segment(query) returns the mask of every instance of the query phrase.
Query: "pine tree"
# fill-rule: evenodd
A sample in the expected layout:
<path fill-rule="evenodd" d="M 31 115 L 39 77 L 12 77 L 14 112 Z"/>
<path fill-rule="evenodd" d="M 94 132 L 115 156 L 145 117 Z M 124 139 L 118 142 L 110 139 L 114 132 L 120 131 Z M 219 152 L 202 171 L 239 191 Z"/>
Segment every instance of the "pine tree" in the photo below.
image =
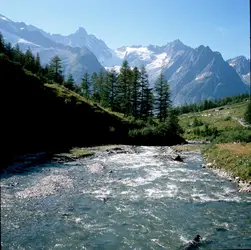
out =
<path fill-rule="evenodd" d="M 5 43 L 1 32 L 0 35 L 0 53 L 4 53 L 5 55 Z"/>
<path fill-rule="evenodd" d="M 14 57 L 13 49 L 11 43 L 7 43 L 5 46 L 5 53 L 6 55 L 9 59 L 10 60 L 12 61 Z"/>
<path fill-rule="evenodd" d="M 117 95 L 117 85 L 118 75 L 116 71 L 114 70 L 116 69 L 112 69 L 110 73 L 109 74 L 109 80 L 110 96 L 109 103 L 112 110 L 115 110 L 116 109 Z"/>
<path fill-rule="evenodd" d="M 140 76 L 140 72 L 137 67 L 134 67 L 132 74 L 132 101 L 131 99 L 132 105 L 132 116 L 137 117 L 139 116 L 140 98 L 140 81 L 141 77 Z"/>
<path fill-rule="evenodd" d="M 122 64 L 118 78 L 118 95 L 119 111 L 127 115 L 131 114 L 132 107 L 131 102 L 131 94 L 132 90 L 131 85 L 132 75 L 131 70 L 127 61 L 124 61 Z"/>
<path fill-rule="evenodd" d="M 90 83 L 91 85 L 90 80 L 89 73 L 86 71 L 83 78 L 82 77 L 81 88 L 82 95 L 88 99 L 90 98 Z"/>
<path fill-rule="evenodd" d="M 35 59 L 35 70 L 37 73 L 42 70 L 40 69 L 42 68 L 40 58 L 39 53 L 37 53 Z"/>
<path fill-rule="evenodd" d="M 154 97 L 152 91 L 152 90 L 149 85 L 148 76 L 148 75 L 144 66 L 141 69 L 140 89 L 140 115 L 141 119 L 147 120 L 152 114 L 153 107 L 154 103 Z"/>
<path fill-rule="evenodd" d="M 117 83 L 117 74 L 115 70 L 113 68 L 112 70 L 106 73 L 105 75 L 105 79 L 104 84 L 102 89 L 101 98 L 102 102 L 101 103 L 102 106 L 111 108 L 111 110 L 114 110 L 116 105 L 116 101 Z"/>
<path fill-rule="evenodd" d="M 73 77 L 71 73 L 68 77 L 67 81 L 64 82 L 64 86 L 69 89 L 71 90 L 75 90 L 75 82 Z"/>
<path fill-rule="evenodd" d="M 96 72 L 94 72 L 91 77 L 91 86 L 90 90 L 91 92 L 91 96 L 93 100 L 95 99 L 95 95 L 96 91 L 95 86 L 97 85 L 96 80 L 97 82 L 97 77 L 98 77 Z"/>
<path fill-rule="evenodd" d="M 104 91 L 103 93 L 104 87 L 103 89 L 105 82 L 105 74 L 103 70 L 102 69 L 96 77 L 93 87 L 93 98 L 95 102 L 100 103 L 101 103 L 104 98 Z"/>
<path fill-rule="evenodd" d="M 64 79 L 62 72 L 62 63 L 61 59 L 57 56 L 53 57 L 50 63 L 49 70 L 49 78 L 57 83 L 62 84 Z"/>
<path fill-rule="evenodd" d="M 24 65 L 25 59 L 24 61 L 24 56 L 21 50 L 20 49 L 19 45 L 17 43 L 13 49 L 14 56 L 13 57 L 13 61 L 14 61 L 21 64 L 22 65 Z"/>
<path fill-rule="evenodd" d="M 155 84 L 155 92 L 156 96 L 155 100 L 157 115 L 160 121 L 165 121 L 167 117 L 168 111 L 171 107 L 170 95 L 169 90 L 169 86 L 166 80 L 165 80 L 163 72 L 161 72 L 161 73 Z"/>
<path fill-rule="evenodd" d="M 24 59 L 24 67 L 28 70 L 29 70 L 34 73 L 36 73 L 35 70 L 36 72 L 35 67 L 35 59 L 30 49 L 29 49 L 25 52 Z"/>

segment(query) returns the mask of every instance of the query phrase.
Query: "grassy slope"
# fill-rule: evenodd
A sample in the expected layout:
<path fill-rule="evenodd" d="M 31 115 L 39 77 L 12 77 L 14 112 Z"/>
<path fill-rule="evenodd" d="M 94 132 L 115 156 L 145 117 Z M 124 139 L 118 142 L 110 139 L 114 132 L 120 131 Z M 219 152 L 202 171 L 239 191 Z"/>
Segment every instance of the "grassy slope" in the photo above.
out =
<path fill-rule="evenodd" d="M 184 141 L 180 136 L 167 137 L 159 136 L 155 136 L 147 139 L 145 135 L 134 138 L 128 136 L 130 130 L 137 129 L 141 129 L 145 127 L 145 123 L 136 121 L 105 109 L 60 85 L 54 84 L 43 84 L 37 76 L 29 72 L 24 70 L 18 65 L 11 62 L 4 56 L 0 56 L 1 82 L 1 89 L 3 104 L 2 121 L 4 121 L 2 130 L 1 131 L 3 151 L 2 150 L 3 161 L 10 159 L 17 154 L 23 154 L 41 151 L 55 150 L 64 150 L 67 148 L 111 144 L 146 144 L 151 143 L 156 145 L 161 144 L 170 145 Z"/>
<path fill-rule="evenodd" d="M 195 118 L 201 121 L 205 122 L 209 124 L 209 126 L 213 126 L 217 128 L 221 132 L 228 130 L 231 131 L 231 130 L 242 129 L 242 127 L 236 119 L 242 119 L 247 106 L 247 102 L 245 100 L 244 102 L 238 103 L 231 105 L 227 105 L 220 107 L 224 109 L 222 109 L 216 108 L 200 112 L 192 113 L 185 114 L 180 116 L 180 124 L 185 131 L 184 138 L 188 140 L 199 139 L 210 139 L 210 136 L 198 136 L 193 133 L 194 127 L 190 125 L 192 124 Z M 198 128 L 202 129 L 203 125 Z"/>
<path fill-rule="evenodd" d="M 193 133 L 194 127 L 192 125 L 195 117 L 199 120 L 208 123 L 212 127 L 216 127 L 219 132 L 219 136 L 213 140 L 213 144 L 207 147 L 202 146 L 202 151 L 209 162 L 215 162 L 216 166 L 224 169 L 230 172 L 235 176 L 239 176 L 242 180 L 251 180 L 251 144 L 247 136 L 251 133 L 250 129 L 242 127 L 237 119 L 242 119 L 248 103 L 246 101 L 236 104 L 222 106 L 220 110 L 217 108 L 201 112 L 185 114 L 180 116 L 180 123 L 185 132 L 183 137 L 188 140 L 211 140 L 211 136 L 198 136 Z M 243 136 L 247 143 L 241 143 Z M 198 128 L 202 129 L 203 125 Z"/>

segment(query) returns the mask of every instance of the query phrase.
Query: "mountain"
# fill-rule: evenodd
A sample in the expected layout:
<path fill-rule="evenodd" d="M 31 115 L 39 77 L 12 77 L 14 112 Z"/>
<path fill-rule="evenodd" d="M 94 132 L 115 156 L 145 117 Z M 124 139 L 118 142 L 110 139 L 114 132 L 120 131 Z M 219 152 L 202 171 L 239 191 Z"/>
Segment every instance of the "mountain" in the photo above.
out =
<path fill-rule="evenodd" d="M 80 48 L 84 46 L 88 48 L 97 58 L 101 65 L 111 66 L 116 64 L 120 64 L 120 59 L 119 61 L 117 57 L 116 59 L 114 53 L 105 43 L 105 42 L 91 34 L 89 35 L 83 27 L 80 27 L 76 32 L 67 36 L 63 36 L 59 34 L 53 34 L 48 36 L 49 38 L 58 43 L 73 47 L 80 47 Z"/>
<path fill-rule="evenodd" d="M 250 60 L 243 56 L 239 56 L 232 59 L 227 60 L 228 64 L 234 68 L 239 75 L 245 84 L 250 84 Z"/>
<path fill-rule="evenodd" d="M 221 97 L 236 95 L 240 93 L 246 93 L 248 89 L 234 69 L 224 60 L 219 52 L 213 52 L 207 45 L 206 47 L 202 45 L 194 49 L 185 45 L 178 39 L 163 46 L 150 45 L 148 46 L 141 46 L 121 47 L 115 51 L 116 55 L 123 60 L 127 60 L 131 66 L 135 66 L 140 67 L 144 65 L 148 71 L 150 83 L 153 84 L 162 70 L 170 85 L 170 88 L 174 105 L 181 105 L 187 103 L 191 103 L 200 102 L 206 99 L 223 98 Z"/>
<path fill-rule="evenodd" d="M 208 98 L 219 98 L 248 92 L 248 84 L 250 81 L 250 71 L 247 71 L 247 60 L 240 57 L 226 61 L 224 60 L 219 52 L 214 52 L 207 46 L 202 45 L 194 49 L 184 44 L 178 39 L 163 46 L 152 45 L 146 46 L 137 45 L 133 46 L 124 46 L 115 50 L 110 49 L 105 42 L 86 32 L 84 28 L 80 27 L 76 32 L 66 36 L 58 34 L 50 34 L 32 25 L 27 25 L 23 23 L 14 22 L 0 14 L 0 30 L 6 40 L 12 43 L 18 43 L 23 50 L 30 48 L 35 53 L 39 53 L 43 63 L 48 63 L 54 55 L 58 55 L 63 59 L 64 65 L 64 71 L 66 75 L 72 73 L 76 81 L 79 83 L 83 74 L 86 70 L 90 73 L 104 68 L 109 69 L 113 67 L 118 71 L 123 60 L 127 60 L 131 67 L 137 66 L 138 67 L 145 66 L 149 76 L 149 80 L 152 87 L 162 69 L 166 78 L 169 81 L 173 104 L 178 105 L 203 101 Z"/>
<path fill-rule="evenodd" d="M 91 74 L 96 71 L 101 71 L 99 70 L 104 69 L 95 56 L 92 51 L 85 46 L 75 47 L 69 46 L 66 44 L 60 43 L 51 38 L 54 36 L 42 30 L 31 25 L 27 25 L 22 22 L 14 22 L 2 15 L 0 15 L 0 31 L 7 42 L 11 42 L 13 45 L 18 44 L 22 50 L 26 50 L 30 48 L 34 54 L 39 52 L 42 64 L 48 64 L 52 58 L 57 55 L 62 59 L 64 71 L 65 75 L 72 73 L 77 83 L 79 83 L 85 71 L 87 71 Z"/>

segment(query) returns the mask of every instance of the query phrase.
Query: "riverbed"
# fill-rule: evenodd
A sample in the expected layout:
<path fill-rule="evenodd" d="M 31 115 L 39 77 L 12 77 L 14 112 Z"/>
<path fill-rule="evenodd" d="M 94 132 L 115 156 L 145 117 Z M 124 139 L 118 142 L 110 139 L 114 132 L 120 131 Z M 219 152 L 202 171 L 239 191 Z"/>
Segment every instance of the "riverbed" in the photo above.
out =
<path fill-rule="evenodd" d="M 200 249 L 230 249 L 251 248 L 251 193 L 239 193 L 236 184 L 220 177 L 209 170 L 201 167 L 204 163 L 202 155 L 198 152 L 182 152 L 183 162 L 175 161 L 170 157 L 172 149 L 168 147 L 129 147 L 123 152 L 103 153 L 97 154 L 93 157 L 78 159 L 66 162 L 49 162 L 24 168 L 16 166 L 17 171 L 9 170 L 1 176 L 1 249 L 105 249 L 109 250 L 132 249 L 142 250 L 153 249 L 179 249 L 196 235 L 200 234 L 203 240 Z"/>

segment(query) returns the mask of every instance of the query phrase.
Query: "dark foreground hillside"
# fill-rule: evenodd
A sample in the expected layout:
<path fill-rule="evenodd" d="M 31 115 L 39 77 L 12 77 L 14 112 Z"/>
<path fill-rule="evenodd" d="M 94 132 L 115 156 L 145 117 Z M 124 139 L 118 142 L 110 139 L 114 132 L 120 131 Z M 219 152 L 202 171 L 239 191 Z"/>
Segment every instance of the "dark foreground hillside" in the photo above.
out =
<path fill-rule="evenodd" d="M 129 120 L 106 111 L 94 103 L 89 102 L 79 95 L 57 84 L 43 84 L 38 77 L 22 69 L 20 65 L 12 63 L 4 56 L 0 56 L 1 96 L 3 101 L 2 108 L 2 145 L 4 149 L 2 153 L 4 160 L 9 160 L 13 155 L 48 150 L 58 150 L 75 146 L 85 146 L 105 144 L 134 144 L 157 145 L 170 145 L 185 142 L 180 136 L 171 133 L 165 134 L 139 135 L 132 137 L 128 136 L 130 130 L 143 128 L 144 123 L 133 122 Z"/>

